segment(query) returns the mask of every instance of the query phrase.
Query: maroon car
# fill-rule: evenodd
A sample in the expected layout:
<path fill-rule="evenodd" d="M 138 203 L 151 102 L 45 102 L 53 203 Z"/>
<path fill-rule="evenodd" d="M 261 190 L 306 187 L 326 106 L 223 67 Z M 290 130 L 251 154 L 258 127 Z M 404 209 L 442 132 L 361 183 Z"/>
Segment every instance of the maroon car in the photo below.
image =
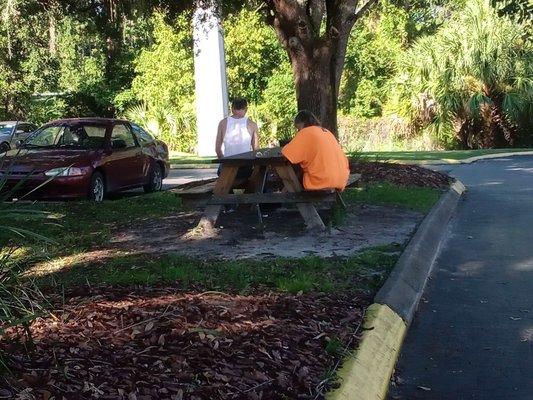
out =
<path fill-rule="evenodd" d="M 168 150 L 167 146 L 136 125 L 127 121 L 113 119 L 91 118 L 59 120 L 46 124 L 30 135 L 24 142 L 19 144 L 20 149 L 6 152 L 4 158 L 0 157 L 0 175 L 7 179 L 2 191 L 12 189 L 22 182 L 22 188 L 18 187 L 16 197 L 32 191 L 29 197 L 45 199 L 60 198 L 88 198 L 94 201 L 102 201 L 108 193 L 143 187 L 146 192 L 159 191 L 162 186 L 162 181 L 169 173 Z"/>

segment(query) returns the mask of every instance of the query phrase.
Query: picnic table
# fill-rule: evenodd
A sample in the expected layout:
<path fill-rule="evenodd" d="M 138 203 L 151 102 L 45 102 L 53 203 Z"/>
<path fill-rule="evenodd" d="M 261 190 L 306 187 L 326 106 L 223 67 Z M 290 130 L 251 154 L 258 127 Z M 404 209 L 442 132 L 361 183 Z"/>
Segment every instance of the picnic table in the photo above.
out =
<path fill-rule="evenodd" d="M 268 148 L 227 157 L 211 161 L 221 165 L 220 175 L 215 184 L 212 197 L 209 201 L 199 225 L 204 231 L 213 229 L 224 205 L 241 204 L 285 204 L 289 203 L 295 204 L 303 219 L 308 229 L 317 229 L 324 230 L 325 226 L 313 203 L 335 199 L 335 191 L 305 191 L 295 171 L 294 167 L 282 154 L 280 148 Z M 286 193 L 263 193 L 268 166 L 275 170 L 283 183 Z M 240 182 L 236 179 L 240 167 L 251 167 L 253 171 L 251 177 L 245 182 Z M 232 190 L 244 183 L 245 193 L 241 194 L 231 194 Z"/>

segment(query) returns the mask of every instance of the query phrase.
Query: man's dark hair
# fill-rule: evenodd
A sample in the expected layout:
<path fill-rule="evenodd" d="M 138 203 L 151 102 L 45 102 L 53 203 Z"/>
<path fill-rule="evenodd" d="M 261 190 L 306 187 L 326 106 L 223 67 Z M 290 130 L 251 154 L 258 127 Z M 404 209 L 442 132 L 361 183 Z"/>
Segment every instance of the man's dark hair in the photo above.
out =
<path fill-rule="evenodd" d="M 297 113 L 297 114 L 294 120 L 294 124 L 298 124 L 303 123 L 304 127 L 315 126 L 320 126 L 320 122 L 316 116 L 310 111 L 306 110 L 302 110 Z"/>
<path fill-rule="evenodd" d="M 238 110 L 242 110 L 246 108 L 247 108 L 248 104 L 247 100 L 244 98 L 236 98 L 232 100 L 232 109 Z"/>

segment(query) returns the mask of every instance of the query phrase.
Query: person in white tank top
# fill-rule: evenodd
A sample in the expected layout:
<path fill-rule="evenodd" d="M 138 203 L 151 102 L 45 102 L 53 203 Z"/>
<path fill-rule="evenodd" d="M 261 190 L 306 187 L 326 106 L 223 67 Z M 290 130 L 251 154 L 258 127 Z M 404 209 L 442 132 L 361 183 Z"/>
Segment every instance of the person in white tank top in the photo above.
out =
<path fill-rule="evenodd" d="M 232 115 L 220 121 L 218 128 L 216 144 L 216 155 L 220 158 L 257 150 L 259 146 L 258 127 L 256 123 L 250 119 L 246 117 L 247 109 L 247 103 L 246 99 L 239 98 L 232 100 Z"/>

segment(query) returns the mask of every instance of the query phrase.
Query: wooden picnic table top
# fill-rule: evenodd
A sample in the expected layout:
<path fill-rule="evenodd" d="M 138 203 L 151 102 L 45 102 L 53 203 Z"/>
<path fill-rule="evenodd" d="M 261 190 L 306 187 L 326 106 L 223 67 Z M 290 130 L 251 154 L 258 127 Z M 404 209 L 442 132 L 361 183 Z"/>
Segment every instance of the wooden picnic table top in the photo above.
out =
<path fill-rule="evenodd" d="M 281 154 L 281 148 L 277 147 L 278 148 L 265 148 L 257 150 L 213 160 L 210 162 L 225 165 L 242 166 L 265 165 L 279 165 L 289 163 L 289 161 Z"/>

